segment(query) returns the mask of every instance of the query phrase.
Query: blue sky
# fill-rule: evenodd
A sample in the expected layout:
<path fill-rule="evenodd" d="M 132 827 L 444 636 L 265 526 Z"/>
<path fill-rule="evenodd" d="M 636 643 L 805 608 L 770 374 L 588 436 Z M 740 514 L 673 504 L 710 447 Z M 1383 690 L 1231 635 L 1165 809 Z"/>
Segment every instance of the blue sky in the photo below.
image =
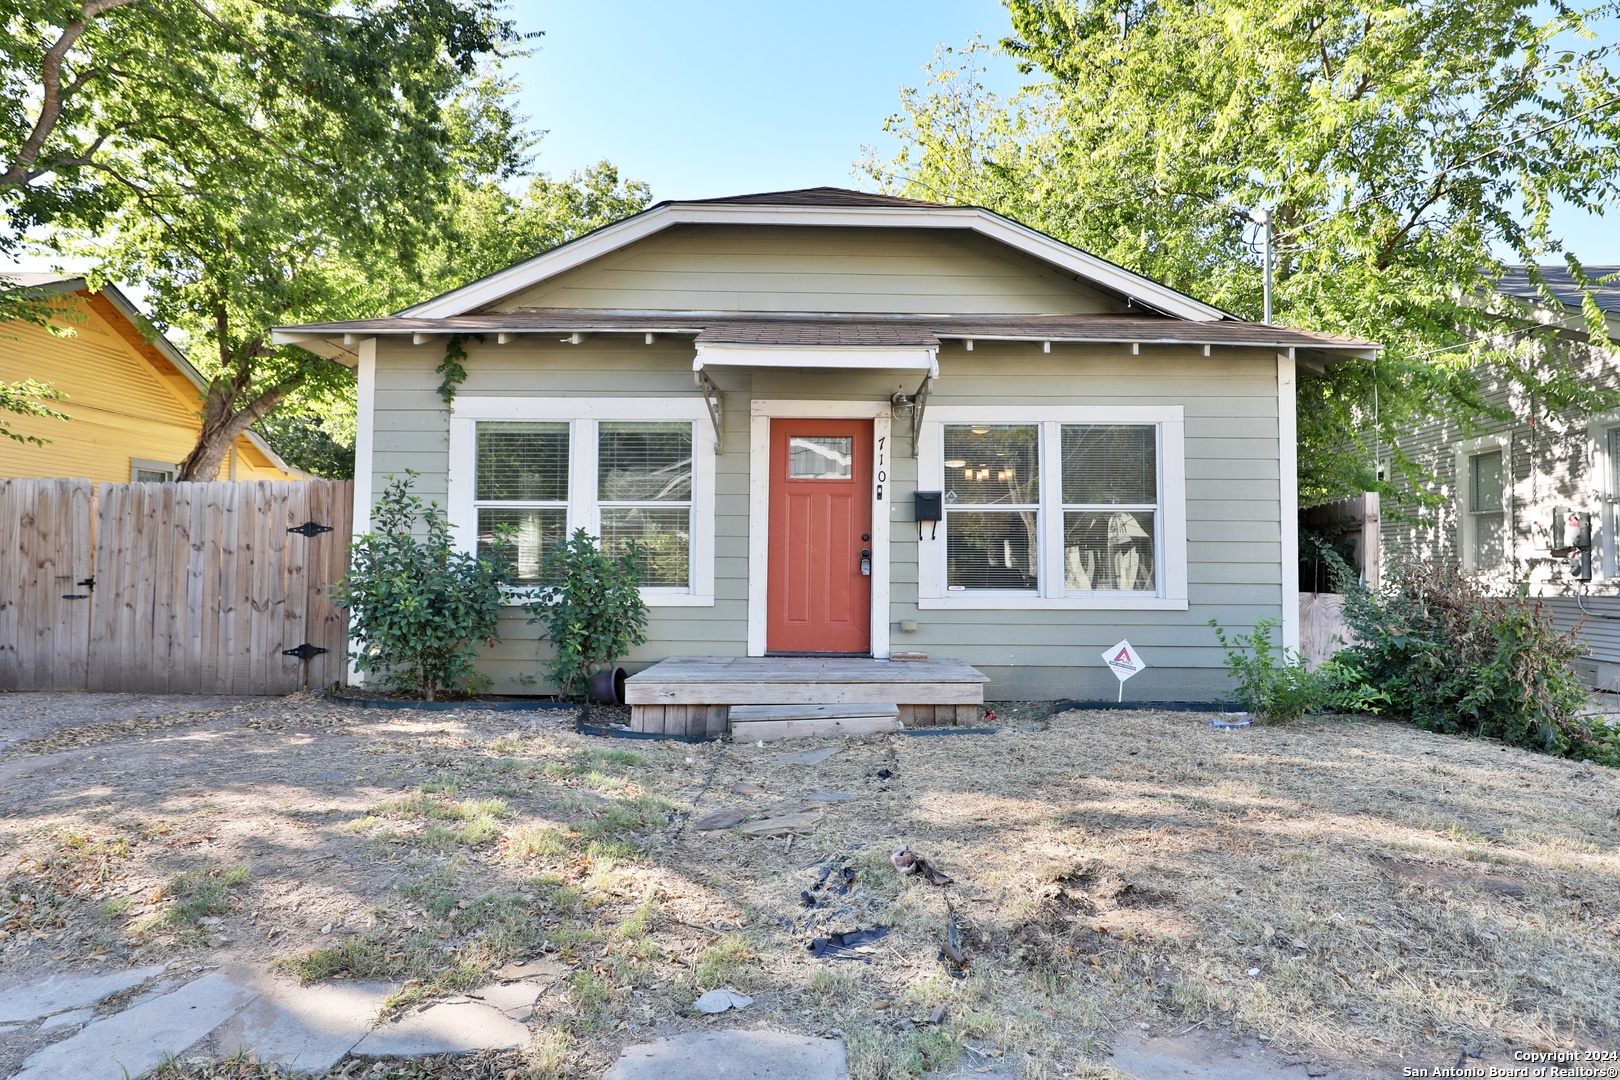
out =
<path fill-rule="evenodd" d="M 819 185 L 862 186 L 851 170 L 864 145 L 875 145 L 886 157 L 894 145 L 881 131 L 884 118 L 897 110 L 901 85 L 918 85 L 937 45 L 961 46 L 977 33 L 993 44 L 1011 29 L 1007 13 L 995 0 L 820 0 L 801 4 L 698 0 L 676 3 L 647 0 L 521 0 L 512 10 L 524 30 L 544 30 L 535 54 L 512 67 L 523 86 L 520 105 L 535 127 L 545 129 L 536 168 L 557 177 L 605 158 L 620 166 L 622 176 L 648 181 L 657 198 L 699 198 Z M 1563 211 L 1556 222 L 1567 242 L 1590 264 L 1620 263 L 1619 208 L 1604 219 Z M 1006 59 L 991 58 L 990 85 L 999 91 L 1015 88 L 1021 78 Z"/>
<path fill-rule="evenodd" d="M 525 0 L 513 10 L 524 30 L 544 30 L 537 53 L 512 68 L 523 84 L 522 108 L 535 126 L 547 130 L 536 166 L 558 176 L 606 157 L 630 177 L 648 181 L 659 198 L 698 198 L 821 185 L 856 186 L 850 170 L 864 143 L 885 146 L 881 122 L 897 109 L 901 84 L 918 85 L 937 45 L 962 46 L 977 32 L 993 43 L 1011 29 L 1006 10 L 993 0 L 820 0 L 801 4 L 695 0 L 679 3 L 638 0 Z M 1016 87 L 1017 71 L 1002 61 L 992 86 Z"/>

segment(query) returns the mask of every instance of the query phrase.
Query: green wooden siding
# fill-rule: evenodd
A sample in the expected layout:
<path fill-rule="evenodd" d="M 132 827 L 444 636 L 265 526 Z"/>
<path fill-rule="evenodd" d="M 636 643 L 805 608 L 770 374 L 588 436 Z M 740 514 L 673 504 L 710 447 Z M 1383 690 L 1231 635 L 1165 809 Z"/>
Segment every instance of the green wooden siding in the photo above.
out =
<path fill-rule="evenodd" d="M 515 311 L 534 308 L 757 312 L 764 311 L 1058 314 L 1118 311 L 1124 307 L 1115 299 L 1074 281 L 1071 276 L 965 229 L 815 228 L 689 225 L 677 227 L 514 294 L 491 306 L 492 311 Z"/>
<path fill-rule="evenodd" d="M 1100 651 L 1127 635 L 1151 667 L 1127 686 L 1127 699 L 1210 699 L 1223 687 L 1222 658 L 1206 621 L 1242 628 L 1281 612 L 1276 362 L 1262 350 L 1219 350 L 1207 359 L 1195 348 L 1145 346 L 1135 358 L 1120 346 L 1053 345 L 1049 355 L 1037 344 L 979 342 L 973 353 L 947 342 L 930 405 L 1181 405 L 1185 411 L 1190 608 L 1186 611 L 919 610 L 916 604 L 918 544 L 910 506 L 917 475 L 907 420 L 895 419 L 891 515 L 891 645 L 970 662 L 992 676 L 990 698 L 1114 697 L 1117 683 L 1100 662 Z M 716 468 L 716 602 L 712 607 L 652 608 L 649 642 L 629 658 L 634 667 L 674 654 L 742 655 L 746 650 L 748 575 L 750 398 L 882 400 L 895 390 L 916 388 L 880 375 L 727 371 L 717 377 L 726 392 L 726 425 Z M 597 335 L 575 347 L 535 335 L 504 345 L 469 342 L 462 396 L 694 396 L 690 339 L 660 339 L 649 347 L 633 336 Z M 442 347 L 385 340 L 378 344 L 374 492 L 386 474 L 415 468 L 419 493 L 445 501 L 448 414 L 436 392 Z M 544 691 L 522 679 L 538 675 L 541 644 L 516 612 L 503 623 L 504 640 L 482 662 L 499 693 Z M 917 633 L 899 632 L 900 620 L 916 620 Z"/>

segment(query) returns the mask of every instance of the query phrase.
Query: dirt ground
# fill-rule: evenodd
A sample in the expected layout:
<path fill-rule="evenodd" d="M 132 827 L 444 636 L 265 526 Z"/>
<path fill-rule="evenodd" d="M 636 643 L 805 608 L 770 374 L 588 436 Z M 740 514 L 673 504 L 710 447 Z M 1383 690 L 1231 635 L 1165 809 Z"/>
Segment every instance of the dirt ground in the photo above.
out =
<path fill-rule="evenodd" d="M 569 712 L 382 712 L 303 697 L 242 702 L 146 701 L 136 713 L 78 695 L 0 695 L 0 732 L 26 717 L 33 727 L 0 757 L 0 987 L 65 969 L 164 960 L 192 968 L 241 959 L 280 964 L 309 978 L 397 978 L 399 1008 L 470 987 L 505 962 L 544 955 L 567 973 L 534 1014 L 532 1046 L 433 1075 L 597 1076 L 627 1043 L 711 1023 L 754 1023 L 845 1038 L 855 1078 L 939 1075 L 1112 1076 L 1108 1050 L 1119 1043 L 1238 1047 L 1323 1077 L 1400 1075 L 1401 1067 L 1510 1062 L 1515 1051 L 1620 1050 L 1620 773 L 1386 723 L 1322 718 L 1295 725 L 1214 732 L 1205 713 L 1060 712 L 1038 703 L 995 704 L 999 735 L 913 735 L 741 745 L 614 740 L 575 734 Z M 881 926 L 889 931 L 846 959 L 814 957 L 812 939 Z M 719 987 L 755 998 L 741 1016 L 693 1017 L 694 998 Z M 904 844 L 955 880 L 940 887 L 896 873 L 889 856 Z M 0 1077 L 51 1035 L 0 1031 Z M 697 820 L 728 809 L 742 827 L 700 832 Z M 836 751 L 818 764 L 790 760 L 816 748 Z M 788 814 L 792 832 L 749 826 Z M 942 945 L 953 923 L 962 963 Z M 215 1075 L 180 1063 L 163 1075 Z"/>

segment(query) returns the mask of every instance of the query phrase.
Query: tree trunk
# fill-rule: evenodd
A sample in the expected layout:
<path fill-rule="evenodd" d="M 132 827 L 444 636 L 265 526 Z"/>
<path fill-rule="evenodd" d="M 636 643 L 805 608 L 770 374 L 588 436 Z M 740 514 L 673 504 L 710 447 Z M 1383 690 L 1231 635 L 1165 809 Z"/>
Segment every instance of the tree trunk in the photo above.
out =
<path fill-rule="evenodd" d="M 240 410 L 234 408 L 234 395 L 229 388 L 216 381 L 209 389 L 203 412 L 203 423 L 195 446 L 178 467 L 177 479 L 181 481 L 211 481 L 217 478 L 221 467 L 237 438 L 280 403 L 297 384 L 284 384 L 265 390 Z"/>

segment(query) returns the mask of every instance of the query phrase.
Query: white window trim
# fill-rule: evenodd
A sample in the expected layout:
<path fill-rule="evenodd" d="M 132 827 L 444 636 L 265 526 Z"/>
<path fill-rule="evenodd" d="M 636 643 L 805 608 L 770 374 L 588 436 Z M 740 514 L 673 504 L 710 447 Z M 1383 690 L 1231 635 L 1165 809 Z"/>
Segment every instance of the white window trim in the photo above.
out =
<path fill-rule="evenodd" d="M 1039 560 L 1041 586 L 1037 594 L 989 591 L 950 592 L 945 589 L 945 534 L 925 536 L 918 549 L 919 610 L 1188 610 L 1188 593 L 1184 409 L 1180 406 L 1101 407 L 1097 406 L 930 406 L 918 437 L 918 490 L 944 490 L 943 430 L 946 423 L 1033 424 L 1153 424 L 1159 428 L 1160 517 L 1159 586 L 1157 594 L 1110 592 L 1091 595 L 1046 595 L 1061 590 L 1062 582 L 1050 576 L 1061 562 L 1050 554 L 1062 549 L 1062 517 L 1059 498 L 1061 443 L 1049 433 L 1042 440 L 1042 549 Z"/>
<path fill-rule="evenodd" d="M 478 421 L 570 421 L 570 493 L 567 530 L 581 528 L 599 536 L 599 511 L 596 500 L 597 426 L 598 421 L 689 421 L 694 423 L 690 588 L 682 589 L 643 587 L 642 598 L 649 607 L 714 607 L 715 600 L 716 459 L 713 439 L 704 437 L 710 419 L 702 398 L 609 398 L 506 396 L 500 397 L 457 396 L 449 423 L 448 510 L 457 550 L 476 552 L 475 446 Z M 522 603 L 521 593 L 513 594 L 508 606 Z"/>
<path fill-rule="evenodd" d="M 750 409 L 750 503 L 747 656 L 765 656 L 767 647 L 769 561 L 770 421 L 774 418 L 790 419 L 803 418 L 873 419 L 874 427 L 871 605 L 871 656 L 887 660 L 890 649 L 890 517 L 892 501 L 894 452 L 891 428 L 891 406 L 889 402 L 809 400 L 753 400 Z"/>
<path fill-rule="evenodd" d="M 1514 560 L 1515 514 L 1513 503 L 1513 463 L 1511 451 L 1511 432 L 1503 432 L 1461 442 L 1454 446 L 1456 489 L 1458 561 L 1464 570 L 1478 570 L 1474 556 L 1474 526 L 1472 513 L 1470 459 L 1480 453 L 1500 450 L 1502 459 L 1503 567 L 1512 570 Z"/>
<path fill-rule="evenodd" d="M 1615 464 L 1610 455 L 1609 433 L 1620 427 L 1620 412 L 1609 412 L 1592 417 L 1588 424 L 1589 451 L 1588 460 L 1593 473 L 1588 479 L 1587 489 L 1591 503 L 1585 508 L 1594 510 L 1594 528 L 1600 531 L 1594 545 L 1598 551 L 1600 566 L 1594 568 L 1605 580 L 1620 576 L 1620 546 L 1616 542 L 1616 536 L 1620 531 L 1620 493 L 1615 484 Z"/>

